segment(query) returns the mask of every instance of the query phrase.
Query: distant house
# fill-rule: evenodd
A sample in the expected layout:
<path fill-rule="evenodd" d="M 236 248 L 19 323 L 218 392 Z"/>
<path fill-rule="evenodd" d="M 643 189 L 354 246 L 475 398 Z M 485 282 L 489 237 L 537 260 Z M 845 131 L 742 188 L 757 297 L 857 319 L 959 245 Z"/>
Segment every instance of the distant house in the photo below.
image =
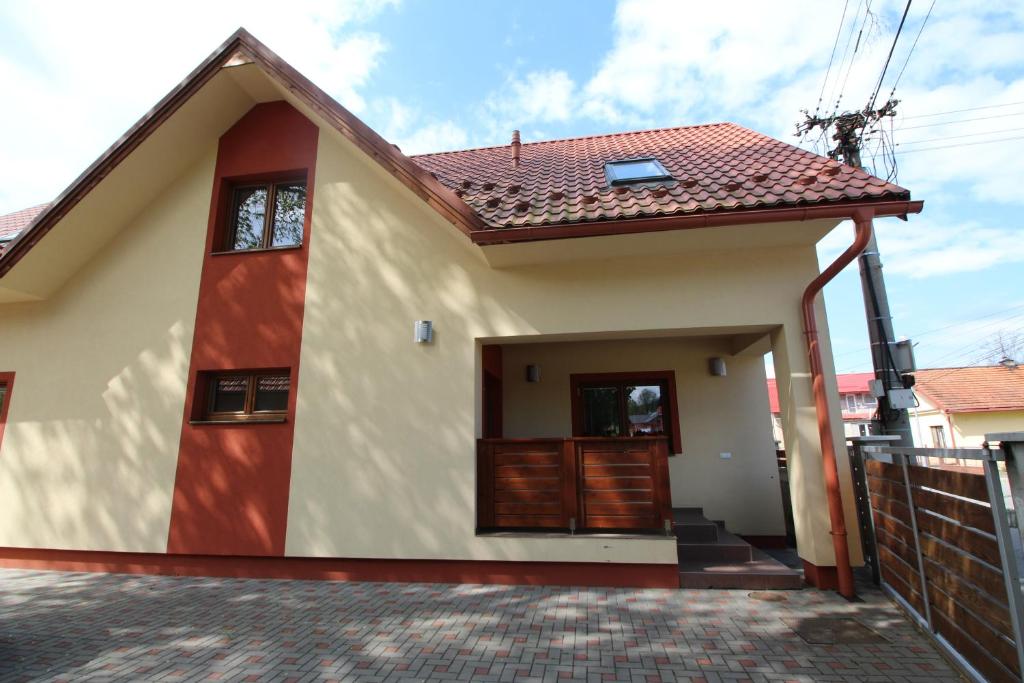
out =
<path fill-rule="evenodd" d="M 877 405 L 876 398 L 868 391 L 868 382 L 874 378 L 874 373 L 853 373 L 836 375 L 845 434 L 849 436 L 867 435 L 869 426 Z M 784 441 L 781 414 L 779 407 L 776 380 L 772 378 L 767 380 L 772 423 L 773 437 L 780 449 L 784 449 Z"/>
<path fill-rule="evenodd" d="M 911 414 L 914 442 L 919 447 L 958 448 L 982 445 L 986 433 L 1024 431 L 1024 368 L 997 366 L 946 368 L 920 370 L 915 373 L 917 382 L 914 390 L 920 404 Z"/>

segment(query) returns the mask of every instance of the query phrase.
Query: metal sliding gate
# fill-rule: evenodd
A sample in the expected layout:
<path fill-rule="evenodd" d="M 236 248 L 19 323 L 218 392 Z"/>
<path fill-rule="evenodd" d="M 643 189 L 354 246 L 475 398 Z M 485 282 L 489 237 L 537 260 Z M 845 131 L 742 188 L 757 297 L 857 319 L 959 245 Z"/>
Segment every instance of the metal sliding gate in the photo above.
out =
<path fill-rule="evenodd" d="M 1019 483 L 1021 462 L 1014 462 L 1014 448 L 1019 459 L 1024 460 L 1024 442 L 1002 442 L 1002 448 L 954 449 L 906 448 L 877 444 L 888 437 L 852 439 L 851 457 L 866 559 L 870 563 L 876 582 L 914 617 L 924 629 L 978 681 L 1021 681 L 1024 668 L 1024 615 L 1016 553 L 1013 542 L 1014 530 L 1005 504 L 1000 463 L 1005 462 L 1010 488 Z M 941 467 L 942 459 L 970 460 L 973 467 Z M 1019 489 L 1013 490 L 1017 515 L 1022 514 Z"/>

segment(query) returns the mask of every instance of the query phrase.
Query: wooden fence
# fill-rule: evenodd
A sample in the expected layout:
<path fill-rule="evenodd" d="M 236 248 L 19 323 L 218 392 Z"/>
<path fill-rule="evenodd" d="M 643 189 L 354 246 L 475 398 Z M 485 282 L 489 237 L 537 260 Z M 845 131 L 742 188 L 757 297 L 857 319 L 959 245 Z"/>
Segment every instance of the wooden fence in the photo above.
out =
<path fill-rule="evenodd" d="M 551 529 L 594 530 L 598 529 L 663 530 L 671 518 L 671 499 L 668 476 L 666 437 L 637 437 L 615 438 L 584 437 L 547 439 L 481 439 L 478 443 L 478 527 L 485 529 Z"/>
<path fill-rule="evenodd" d="M 998 463 L 1006 459 L 1006 452 L 999 449 L 923 449 L 868 445 L 856 439 L 852 455 L 859 503 L 864 503 L 861 524 L 868 546 L 865 550 L 878 582 L 925 626 L 942 646 L 957 658 L 976 680 L 1020 681 L 1024 664 L 1022 599 L 1009 519 L 1004 502 Z M 980 461 L 984 467 L 984 476 L 915 464 L 933 457 L 956 457 Z"/>

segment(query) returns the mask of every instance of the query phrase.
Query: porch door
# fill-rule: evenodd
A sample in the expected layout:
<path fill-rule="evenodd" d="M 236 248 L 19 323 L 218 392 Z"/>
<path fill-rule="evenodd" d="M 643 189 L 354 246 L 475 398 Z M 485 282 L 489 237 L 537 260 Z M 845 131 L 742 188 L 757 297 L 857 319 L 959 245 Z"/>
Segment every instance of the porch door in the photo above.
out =
<path fill-rule="evenodd" d="M 650 529 L 659 527 L 671 505 L 668 482 L 667 454 L 678 451 L 678 430 L 675 409 L 674 372 L 664 371 L 571 376 L 573 419 L 573 434 L 576 439 L 577 481 L 582 527 L 612 529 Z"/>
<path fill-rule="evenodd" d="M 575 374 L 570 376 L 573 437 L 619 437 L 664 436 L 669 439 L 669 453 L 681 453 L 674 375 L 674 371 L 640 371 L 627 373 Z"/>

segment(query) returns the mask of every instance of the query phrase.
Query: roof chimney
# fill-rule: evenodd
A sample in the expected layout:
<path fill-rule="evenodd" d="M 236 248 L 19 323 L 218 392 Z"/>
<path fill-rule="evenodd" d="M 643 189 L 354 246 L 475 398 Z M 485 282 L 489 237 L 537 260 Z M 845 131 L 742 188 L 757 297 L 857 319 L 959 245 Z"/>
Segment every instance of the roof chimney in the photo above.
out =
<path fill-rule="evenodd" d="M 512 134 L 511 146 L 512 150 L 512 164 L 514 168 L 518 168 L 520 161 L 520 152 L 521 148 L 520 135 L 520 130 L 514 130 Z"/>

